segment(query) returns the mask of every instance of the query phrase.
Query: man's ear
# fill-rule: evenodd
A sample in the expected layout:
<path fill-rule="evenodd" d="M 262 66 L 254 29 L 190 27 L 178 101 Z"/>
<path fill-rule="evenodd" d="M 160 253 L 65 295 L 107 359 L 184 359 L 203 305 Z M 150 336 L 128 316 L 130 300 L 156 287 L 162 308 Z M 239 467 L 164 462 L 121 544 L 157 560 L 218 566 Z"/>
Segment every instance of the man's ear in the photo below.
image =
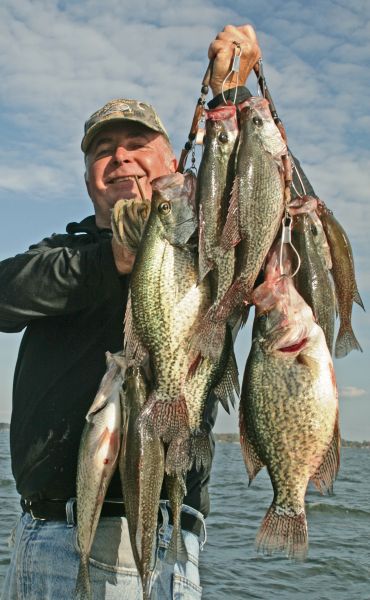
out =
<path fill-rule="evenodd" d="M 91 200 L 90 188 L 88 179 L 87 174 L 87 172 L 85 172 L 84 177 L 86 187 L 88 195 L 89 195 L 89 196 Z"/>
<path fill-rule="evenodd" d="M 175 173 L 177 169 L 178 164 L 175 156 L 172 157 L 170 164 L 170 171 L 171 173 Z"/>

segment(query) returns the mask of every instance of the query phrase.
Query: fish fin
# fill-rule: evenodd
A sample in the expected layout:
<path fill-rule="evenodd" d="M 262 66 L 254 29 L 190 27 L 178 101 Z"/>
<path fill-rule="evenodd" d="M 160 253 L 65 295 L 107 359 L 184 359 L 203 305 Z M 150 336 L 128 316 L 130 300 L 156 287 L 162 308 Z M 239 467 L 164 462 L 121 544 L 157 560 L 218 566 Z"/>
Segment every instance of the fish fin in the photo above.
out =
<path fill-rule="evenodd" d="M 230 316 L 236 317 L 236 311 L 241 312 L 243 304 L 249 302 L 248 292 L 245 287 L 244 283 L 239 276 L 233 283 L 219 303 L 216 315 L 217 315 L 217 319 L 227 320 Z"/>
<path fill-rule="evenodd" d="M 333 484 L 338 472 L 340 464 L 340 449 L 341 441 L 338 420 L 338 414 L 337 414 L 333 437 L 326 454 L 322 462 L 315 473 L 311 478 L 311 481 L 321 494 L 332 493 Z"/>
<path fill-rule="evenodd" d="M 92 595 L 90 578 L 89 567 L 89 556 L 81 556 L 79 566 L 74 596 L 75 600 L 92 600 Z"/>
<path fill-rule="evenodd" d="M 124 351 L 128 365 L 140 366 L 145 362 L 148 356 L 148 351 L 142 343 L 135 329 L 132 312 L 131 293 L 129 293 L 124 320 Z"/>
<path fill-rule="evenodd" d="M 189 430 L 188 412 L 186 402 L 184 395 L 180 395 L 175 399 L 161 397 L 157 390 L 154 390 L 149 396 L 141 411 L 139 419 L 139 426 L 150 427 L 157 437 L 162 439 L 164 443 L 169 443 L 174 439 L 183 437 Z"/>
<path fill-rule="evenodd" d="M 235 356 L 234 350 L 232 347 L 229 357 L 227 365 L 223 376 L 221 380 L 215 387 L 213 391 L 215 395 L 220 402 L 227 413 L 230 414 L 229 401 L 233 408 L 235 408 L 235 393 L 239 397 L 240 393 L 240 389 L 237 364 Z"/>
<path fill-rule="evenodd" d="M 226 331 L 226 323 L 222 320 L 216 319 L 216 312 L 212 305 L 200 323 L 193 335 L 190 342 L 190 347 L 197 355 L 201 354 L 201 357 L 206 357 L 213 361 L 217 361 L 221 354 L 224 346 Z M 191 370 L 195 372 L 196 368 Z"/>
<path fill-rule="evenodd" d="M 354 291 L 353 300 L 356 303 L 365 311 L 365 308 L 362 299 L 356 286 Z"/>
<path fill-rule="evenodd" d="M 201 430 L 197 430 L 191 433 L 191 451 L 192 463 L 195 459 L 195 465 L 197 472 L 203 467 L 206 472 L 211 468 L 212 458 L 212 452 L 210 443 L 209 434 L 205 431 Z"/>
<path fill-rule="evenodd" d="M 242 401 L 239 406 L 239 419 L 240 441 L 241 446 L 242 454 L 249 479 L 248 485 L 250 486 L 253 480 L 261 469 L 265 466 L 264 462 L 260 458 L 252 442 L 250 441 L 246 431 L 244 409 Z"/>
<path fill-rule="evenodd" d="M 290 558 L 297 560 L 304 560 L 307 553 L 308 545 L 307 522 L 304 507 L 301 512 L 297 513 L 291 510 L 282 507 L 273 502 L 270 507 L 265 516 L 256 537 L 256 549 L 266 554 L 271 554 L 275 552 L 281 552 L 285 554 Z"/>
<path fill-rule="evenodd" d="M 107 363 L 107 369 L 100 383 L 99 388 L 92 404 L 86 416 L 86 420 L 89 422 L 94 418 L 92 417 L 106 407 L 109 398 L 115 392 L 115 388 L 119 393 L 119 388 L 122 387 L 123 380 L 121 367 L 115 359 L 113 355 L 108 352 L 106 353 Z M 118 377 L 121 372 L 121 378 Z"/>
<path fill-rule="evenodd" d="M 344 357 L 349 354 L 353 350 L 358 350 L 362 352 L 362 349 L 355 336 L 352 327 L 350 323 L 346 327 L 341 324 L 338 333 L 335 345 L 335 357 L 340 358 Z"/>
<path fill-rule="evenodd" d="M 239 226 L 239 205 L 238 201 L 239 191 L 239 178 L 235 177 L 232 189 L 228 212 L 225 224 L 221 236 L 220 245 L 223 250 L 228 250 L 236 246 L 240 242 L 241 238 Z"/>
<path fill-rule="evenodd" d="M 198 283 L 202 281 L 213 267 L 214 265 L 208 260 L 206 250 L 204 224 L 203 207 L 200 203 L 199 216 L 199 242 L 198 247 L 199 251 L 198 256 Z"/>
<path fill-rule="evenodd" d="M 240 326 L 243 327 L 246 325 L 249 316 L 251 305 L 250 303 L 246 304 L 244 302 L 244 305 L 241 313 L 241 317 Z"/>
<path fill-rule="evenodd" d="M 180 477 L 190 469 L 192 460 L 192 452 L 191 448 L 192 446 L 189 434 L 176 437 L 171 441 L 168 447 L 166 455 L 165 470 L 168 475 L 176 475 Z"/>

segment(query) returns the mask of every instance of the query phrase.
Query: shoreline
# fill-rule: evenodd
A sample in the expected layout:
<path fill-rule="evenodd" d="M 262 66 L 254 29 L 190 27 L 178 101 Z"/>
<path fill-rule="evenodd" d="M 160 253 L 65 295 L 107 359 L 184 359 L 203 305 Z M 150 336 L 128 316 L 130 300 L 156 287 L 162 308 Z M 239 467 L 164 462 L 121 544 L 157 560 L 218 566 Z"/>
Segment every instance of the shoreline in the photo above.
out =
<path fill-rule="evenodd" d="M 239 433 L 214 433 L 214 437 L 216 442 L 227 443 L 239 443 Z M 365 440 L 361 442 L 342 439 L 341 441 L 342 447 L 368 448 L 370 448 L 370 441 Z M 0 422 L 0 431 L 5 430 L 10 430 L 10 424 L 6 423 Z"/>

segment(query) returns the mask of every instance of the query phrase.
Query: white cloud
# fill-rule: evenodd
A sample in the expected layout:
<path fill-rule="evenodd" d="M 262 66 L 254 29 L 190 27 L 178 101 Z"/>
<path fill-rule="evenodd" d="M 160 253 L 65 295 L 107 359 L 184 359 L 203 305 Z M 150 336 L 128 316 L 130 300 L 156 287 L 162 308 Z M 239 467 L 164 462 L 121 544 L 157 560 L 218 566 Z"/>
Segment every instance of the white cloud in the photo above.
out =
<path fill-rule="evenodd" d="M 346 386 L 340 389 L 339 390 L 339 397 L 342 398 L 356 398 L 365 396 L 367 393 L 365 389 L 360 388 L 352 386 Z"/>

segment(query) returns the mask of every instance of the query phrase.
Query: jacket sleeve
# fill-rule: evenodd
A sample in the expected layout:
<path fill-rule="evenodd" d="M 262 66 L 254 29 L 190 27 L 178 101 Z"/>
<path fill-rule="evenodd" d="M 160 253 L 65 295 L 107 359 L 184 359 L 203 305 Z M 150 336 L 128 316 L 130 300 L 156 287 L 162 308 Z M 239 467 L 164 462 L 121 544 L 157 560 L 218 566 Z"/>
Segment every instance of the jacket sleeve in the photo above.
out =
<path fill-rule="evenodd" d="M 56 246 L 53 236 L 30 248 L 27 252 L 0 262 L 0 332 L 19 332 L 32 320 L 48 316 L 54 316 L 77 312 L 97 302 L 102 302 L 109 297 L 112 287 L 120 285 L 120 276 L 116 270 L 110 240 L 105 240 L 76 247 Z"/>

